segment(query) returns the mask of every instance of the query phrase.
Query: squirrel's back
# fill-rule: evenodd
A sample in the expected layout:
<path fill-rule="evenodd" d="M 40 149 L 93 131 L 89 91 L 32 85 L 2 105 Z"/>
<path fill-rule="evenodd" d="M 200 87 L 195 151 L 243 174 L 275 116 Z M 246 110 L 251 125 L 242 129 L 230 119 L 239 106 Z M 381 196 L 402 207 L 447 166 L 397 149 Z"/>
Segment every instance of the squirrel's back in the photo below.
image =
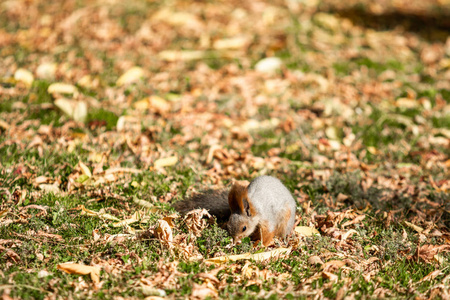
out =
<path fill-rule="evenodd" d="M 269 176 L 261 176 L 254 179 L 247 188 L 249 201 L 250 201 L 255 209 L 261 216 L 263 220 L 268 220 L 269 231 L 274 231 L 279 224 L 280 221 L 287 218 L 286 226 L 282 230 L 284 235 L 289 235 L 295 225 L 295 219 L 296 203 L 290 192 L 282 182 L 276 178 Z"/>

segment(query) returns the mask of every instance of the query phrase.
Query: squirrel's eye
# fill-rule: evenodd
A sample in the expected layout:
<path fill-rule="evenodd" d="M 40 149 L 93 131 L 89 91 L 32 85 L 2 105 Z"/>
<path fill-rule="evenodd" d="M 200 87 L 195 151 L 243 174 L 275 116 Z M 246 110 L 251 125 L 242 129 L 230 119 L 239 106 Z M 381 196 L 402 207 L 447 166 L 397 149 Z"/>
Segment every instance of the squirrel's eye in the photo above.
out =
<path fill-rule="evenodd" d="M 244 226 L 242 230 L 244 232 L 246 230 L 246 226 Z"/>

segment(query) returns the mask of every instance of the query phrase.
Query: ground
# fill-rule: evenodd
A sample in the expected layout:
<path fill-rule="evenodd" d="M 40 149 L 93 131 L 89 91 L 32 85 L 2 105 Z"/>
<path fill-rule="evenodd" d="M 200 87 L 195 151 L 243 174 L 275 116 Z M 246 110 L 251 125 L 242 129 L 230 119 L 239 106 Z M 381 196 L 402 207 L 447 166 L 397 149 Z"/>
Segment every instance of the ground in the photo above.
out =
<path fill-rule="evenodd" d="M 330 0 L 276 1 L 74 1 L 11 0 L 0 3 L 0 225 L 0 293 L 4 299 L 139 299 L 144 297 L 261 299 L 382 298 L 448 299 L 450 279 L 450 42 L 449 1 L 334 1 Z M 199 211 L 187 217 L 178 216 L 171 205 L 205 189 L 229 187 L 233 180 L 250 180 L 266 173 L 282 180 L 297 201 L 297 226 L 315 228 L 319 234 L 294 233 L 287 241 L 278 240 L 267 249 L 246 239 L 234 246 L 225 229 Z M 271 259 L 253 258 L 214 264 L 210 259 L 226 255 L 273 251 L 282 251 Z"/>

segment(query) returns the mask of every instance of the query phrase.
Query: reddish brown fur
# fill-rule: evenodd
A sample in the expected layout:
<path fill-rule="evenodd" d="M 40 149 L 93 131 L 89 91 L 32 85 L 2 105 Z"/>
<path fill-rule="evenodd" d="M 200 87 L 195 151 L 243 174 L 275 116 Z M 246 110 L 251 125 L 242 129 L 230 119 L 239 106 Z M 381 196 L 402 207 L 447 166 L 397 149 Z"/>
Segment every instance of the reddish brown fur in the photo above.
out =
<path fill-rule="evenodd" d="M 263 221 L 258 227 L 255 231 L 251 237 L 251 239 L 256 241 L 255 245 L 257 245 L 260 240 L 264 246 L 268 246 L 273 243 L 273 239 L 276 233 L 276 231 L 274 231 L 270 232 L 268 228 L 268 221 Z"/>
<path fill-rule="evenodd" d="M 284 216 L 281 217 L 280 220 L 277 220 L 278 222 L 277 226 L 275 230 L 275 235 L 278 236 L 284 237 L 284 232 L 290 218 L 291 217 L 291 213 L 290 209 L 287 209 L 285 212 Z"/>
<path fill-rule="evenodd" d="M 229 193 L 228 199 L 230 208 L 233 214 L 234 213 L 246 214 L 245 208 L 244 201 L 248 202 L 249 206 L 249 210 L 251 215 L 254 216 L 256 215 L 256 211 L 253 206 L 251 202 L 249 201 L 247 187 L 242 185 L 243 184 L 235 183 L 232 187 Z"/>

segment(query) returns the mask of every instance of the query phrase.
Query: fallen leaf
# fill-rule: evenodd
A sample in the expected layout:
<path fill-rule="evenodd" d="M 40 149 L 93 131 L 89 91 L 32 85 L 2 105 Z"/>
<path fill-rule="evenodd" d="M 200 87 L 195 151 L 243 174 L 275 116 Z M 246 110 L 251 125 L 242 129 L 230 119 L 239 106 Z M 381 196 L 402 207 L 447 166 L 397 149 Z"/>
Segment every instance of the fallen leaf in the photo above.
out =
<path fill-rule="evenodd" d="M 346 264 L 344 261 L 338 260 L 331 260 L 322 265 L 322 269 L 325 271 L 330 272 L 334 272 L 341 268 Z"/>
<path fill-rule="evenodd" d="M 341 241 L 345 241 L 346 240 L 350 237 L 355 234 L 358 235 L 360 234 L 356 231 L 357 230 L 351 229 L 349 230 L 344 234 L 342 235 L 341 240 Z"/>
<path fill-rule="evenodd" d="M 70 100 L 72 99 L 62 98 L 57 98 L 54 103 L 56 107 L 57 107 L 68 116 L 76 121 L 83 122 L 85 122 L 87 118 L 88 110 L 87 105 L 84 101 Z"/>
<path fill-rule="evenodd" d="M 132 224 L 138 222 L 141 218 L 140 219 L 140 214 L 137 212 L 135 212 L 130 219 L 126 219 L 112 224 L 113 227 L 121 227 Z"/>
<path fill-rule="evenodd" d="M 193 284 L 192 292 L 191 296 L 197 298 L 204 299 L 208 297 L 212 297 L 215 298 L 218 296 L 218 292 L 212 287 L 205 285 L 200 285 L 196 283 Z"/>
<path fill-rule="evenodd" d="M 436 245 L 426 244 L 417 248 L 417 249 L 413 257 L 416 258 L 421 259 L 426 262 L 429 263 L 434 262 L 441 263 L 440 258 L 438 254 L 442 252 L 449 252 L 450 250 L 450 245 Z"/>
<path fill-rule="evenodd" d="M 280 58 L 274 57 L 269 57 L 261 60 L 255 65 L 255 70 L 259 72 L 266 73 L 274 73 L 280 69 L 283 64 L 282 60 Z"/>
<path fill-rule="evenodd" d="M 79 161 L 78 164 L 83 174 L 90 178 L 91 176 L 92 178 L 92 174 L 90 170 L 83 162 Z"/>
<path fill-rule="evenodd" d="M 116 86 L 121 86 L 136 82 L 140 80 L 141 78 L 145 76 L 145 74 L 144 70 L 140 67 L 135 66 L 126 71 L 123 75 L 122 74 L 116 82 Z"/>
<path fill-rule="evenodd" d="M 181 51 L 173 50 L 166 50 L 159 53 L 158 56 L 160 59 L 168 61 L 187 61 L 203 59 L 206 55 L 206 51 L 194 50 L 185 50 Z"/>
<path fill-rule="evenodd" d="M 405 224 L 409 227 L 413 229 L 419 233 L 421 233 L 424 229 L 407 221 L 404 221 Z"/>
<path fill-rule="evenodd" d="M 185 217 L 184 220 L 188 228 L 189 232 L 192 232 L 196 237 L 200 237 L 203 231 L 207 224 L 205 217 L 209 219 L 213 218 L 212 217 L 206 209 L 196 209 L 188 212 Z"/>
<path fill-rule="evenodd" d="M 42 63 L 37 67 L 36 72 L 37 77 L 40 78 L 49 80 L 54 79 L 57 67 L 58 66 L 54 63 Z"/>
<path fill-rule="evenodd" d="M 160 114 L 164 114 L 170 111 L 171 106 L 170 106 L 169 102 L 161 97 L 156 95 L 153 95 L 148 98 L 149 103 L 149 108 Z"/>
<path fill-rule="evenodd" d="M 83 206 L 85 205 L 79 205 L 76 209 L 82 210 L 81 215 L 85 214 L 89 216 L 95 216 L 100 218 L 103 219 L 114 221 L 121 221 L 116 217 L 106 213 L 102 213 L 91 210 L 88 209 Z"/>
<path fill-rule="evenodd" d="M 170 156 L 172 157 L 162 158 L 155 161 L 154 166 L 156 168 L 160 168 L 172 166 L 176 164 L 178 160 L 178 157 L 176 156 Z"/>
<path fill-rule="evenodd" d="M 151 203 L 147 201 L 135 198 L 134 197 L 133 202 L 138 205 L 146 208 L 149 209 L 149 212 L 154 213 L 162 210 L 160 208 L 155 206 Z"/>
<path fill-rule="evenodd" d="M 171 214 L 171 215 L 164 217 L 163 220 L 165 220 L 171 228 L 174 228 L 175 226 L 175 224 L 173 220 L 179 218 L 179 215 L 177 214 Z"/>
<path fill-rule="evenodd" d="M 223 256 L 212 258 L 205 260 L 206 263 L 215 263 L 219 264 L 229 262 L 229 261 L 248 260 L 252 259 L 256 261 L 265 261 L 270 259 L 279 257 L 281 255 L 289 255 L 291 248 L 284 248 L 280 247 L 282 248 L 278 248 L 271 251 L 252 254 L 250 253 L 241 254 L 239 255 Z"/>
<path fill-rule="evenodd" d="M 158 226 L 155 231 L 157 237 L 162 241 L 166 242 L 169 246 L 170 247 L 172 246 L 173 238 L 172 230 L 167 221 L 163 220 L 158 220 Z"/>
<path fill-rule="evenodd" d="M 317 235 L 315 236 L 320 236 L 320 235 L 319 231 L 316 228 L 312 227 L 302 226 L 298 226 L 293 230 L 303 236 L 312 236 Z"/>
<path fill-rule="evenodd" d="M 352 225 L 359 223 L 363 220 L 364 220 L 366 216 L 364 215 L 360 215 L 356 217 L 352 220 L 348 221 L 341 225 L 342 228 L 346 228 L 344 227 Z"/>
<path fill-rule="evenodd" d="M 63 263 L 57 265 L 57 269 L 65 272 L 69 274 L 86 275 L 90 274 L 92 281 L 96 284 L 100 283 L 99 282 L 100 267 L 89 266 L 75 263 Z"/>
<path fill-rule="evenodd" d="M 32 84 L 34 80 L 34 76 L 33 75 L 30 71 L 20 68 L 16 70 L 16 71 L 14 74 L 14 78 L 16 81 L 23 82 L 27 87 L 31 87 Z"/>
<path fill-rule="evenodd" d="M 52 183 L 54 184 L 40 184 L 39 187 L 42 190 L 47 193 L 52 193 L 56 195 L 57 194 L 61 193 L 61 190 L 59 188 L 59 183 L 57 182 Z"/>
<path fill-rule="evenodd" d="M 429 274 L 422 278 L 419 282 L 428 281 L 435 279 L 436 277 L 445 274 L 440 270 L 436 270 L 429 273 Z"/>
<path fill-rule="evenodd" d="M 323 265 L 323 263 L 320 257 L 318 256 L 311 256 L 308 258 L 308 262 L 310 265 L 314 265 L 318 264 Z"/>
<path fill-rule="evenodd" d="M 224 49 L 237 49 L 246 47 L 250 42 L 249 38 L 245 36 L 237 36 L 239 37 L 228 38 L 224 39 L 216 40 L 213 45 L 214 48 L 219 50 Z"/>
<path fill-rule="evenodd" d="M 78 93 L 78 89 L 73 85 L 64 83 L 54 83 L 50 85 L 47 90 L 49 94 L 57 94 L 55 93 L 62 94 L 71 94 L 75 95 Z"/>

